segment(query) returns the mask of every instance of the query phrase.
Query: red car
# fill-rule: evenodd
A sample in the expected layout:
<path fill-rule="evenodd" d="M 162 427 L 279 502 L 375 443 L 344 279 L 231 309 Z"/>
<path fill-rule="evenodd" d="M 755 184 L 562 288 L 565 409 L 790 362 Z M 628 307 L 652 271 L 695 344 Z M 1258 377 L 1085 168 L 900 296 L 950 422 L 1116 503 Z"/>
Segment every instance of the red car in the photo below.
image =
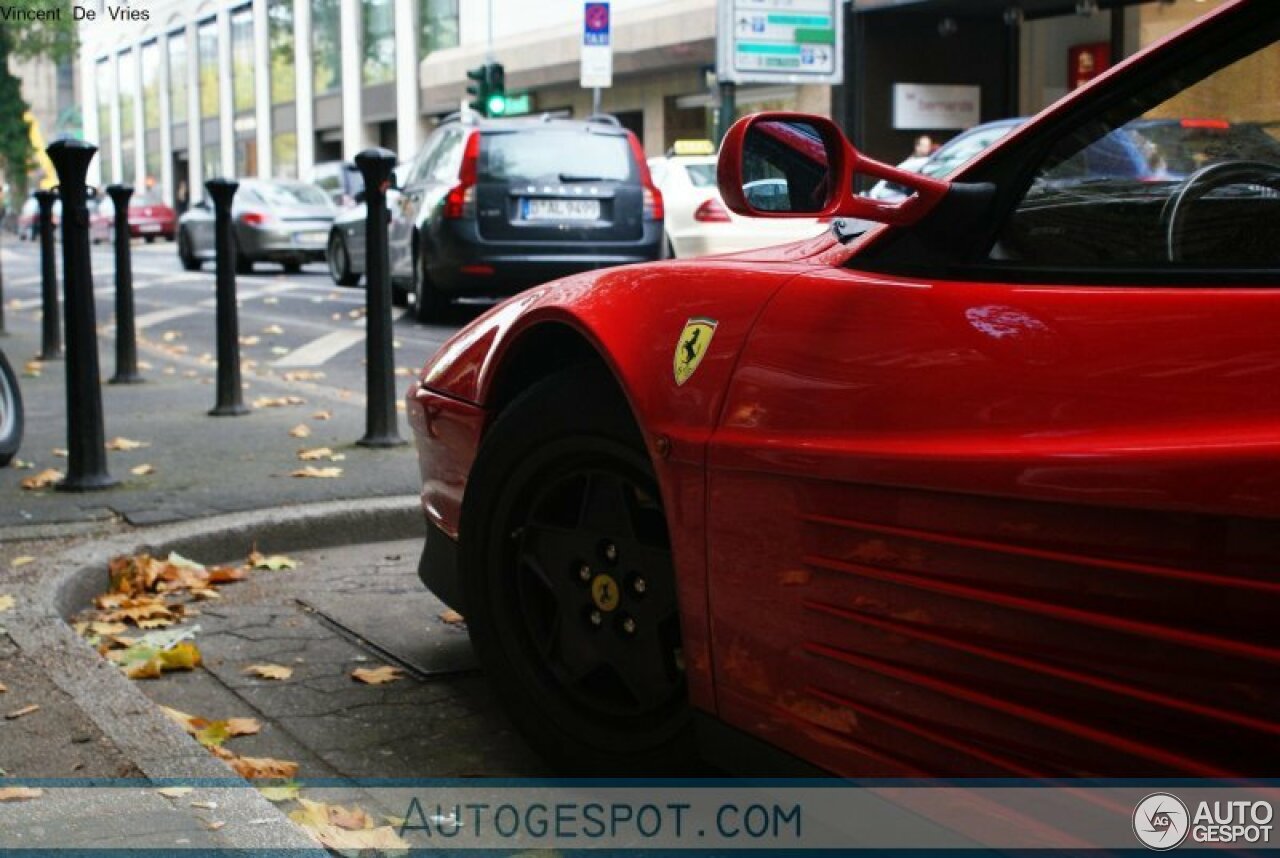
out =
<path fill-rule="evenodd" d="M 431 359 L 406 397 L 418 447 L 428 534 L 420 571 L 430 589 L 466 615 L 476 651 L 519 728 L 564 769 L 610 773 L 684 771 L 697 750 L 756 770 L 867 776 L 1274 775 L 1280 756 L 1280 165 L 1206 149 L 1189 176 L 1166 179 L 1099 178 L 1082 169 L 1079 155 L 1095 140 L 1137 118 L 1215 113 L 1273 130 L 1280 119 L 1280 95 L 1239 82 L 1272 80 L 1280 61 L 1280 10 L 1268 0 L 1235 0 L 1050 107 L 946 181 L 905 173 L 861 157 L 826 118 L 766 113 L 741 119 L 723 143 L 718 175 L 725 202 L 740 214 L 837 218 L 831 233 L 807 242 L 727 257 L 640 265 L 579 275 L 519 294 L 464 328 Z M 914 192 L 897 205 L 854 196 L 854 177 L 890 180 Z M 776 178 L 788 188 L 754 210 L 751 189 Z"/>
<path fill-rule="evenodd" d="M 131 238 L 143 238 L 149 243 L 160 237 L 170 241 L 174 240 L 176 234 L 177 218 L 173 209 L 162 201 L 158 194 L 150 192 L 136 192 L 129 200 L 128 220 Z M 114 235 L 114 225 L 115 213 L 114 204 L 109 196 L 104 192 L 90 221 L 91 238 L 95 243 L 111 241 Z"/>

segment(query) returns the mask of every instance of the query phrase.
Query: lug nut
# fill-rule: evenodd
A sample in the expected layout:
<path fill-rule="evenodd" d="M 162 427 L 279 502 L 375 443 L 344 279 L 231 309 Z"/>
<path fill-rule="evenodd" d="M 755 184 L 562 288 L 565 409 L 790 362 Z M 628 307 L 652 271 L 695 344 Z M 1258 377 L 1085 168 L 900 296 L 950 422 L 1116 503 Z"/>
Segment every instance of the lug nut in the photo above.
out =
<path fill-rule="evenodd" d="M 622 620 L 621 625 L 622 631 L 628 635 L 634 635 L 637 629 L 637 625 L 634 619 L 629 617 L 627 617 Z"/>
<path fill-rule="evenodd" d="M 592 610 L 588 616 L 591 625 L 599 627 L 602 624 L 603 620 L 601 613 L 597 610 Z"/>
<path fill-rule="evenodd" d="M 647 582 L 641 577 L 637 576 L 634 580 L 632 585 L 635 593 L 641 595 L 645 593 L 647 589 Z"/>
<path fill-rule="evenodd" d="M 592 573 L 590 567 L 586 564 L 579 565 L 578 572 L 577 572 L 579 580 L 585 583 L 590 581 L 592 577 Z"/>
<path fill-rule="evenodd" d="M 603 553 L 605 558 L 608 562 L 613 563 L 617 561 L 619 555 L 617 547 L 615 544 L 610 542 L 605 544 L 603 548 Z"/>

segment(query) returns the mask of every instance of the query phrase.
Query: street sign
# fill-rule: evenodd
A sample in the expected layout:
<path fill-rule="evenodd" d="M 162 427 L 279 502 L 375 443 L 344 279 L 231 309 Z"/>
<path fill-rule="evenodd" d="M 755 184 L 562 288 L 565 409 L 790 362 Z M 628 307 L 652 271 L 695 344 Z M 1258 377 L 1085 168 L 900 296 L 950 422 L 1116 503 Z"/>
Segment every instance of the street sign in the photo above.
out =
<path fill-rule="evenodd" d="M 584 6 L 583 27 L 583 36 L 581 50 L 580 80 L 582 88 L 606 88 L 612 86 L 612 74 L 611 11 L 609 2 L 586 2 Z"/>
<path fill-rule="evenodd" d="M 748 83 L 839 84 L 843 82 L 843 3 L 839 0 L 719 0 L 717 36 L 717 77 L 721 82 Z"/>

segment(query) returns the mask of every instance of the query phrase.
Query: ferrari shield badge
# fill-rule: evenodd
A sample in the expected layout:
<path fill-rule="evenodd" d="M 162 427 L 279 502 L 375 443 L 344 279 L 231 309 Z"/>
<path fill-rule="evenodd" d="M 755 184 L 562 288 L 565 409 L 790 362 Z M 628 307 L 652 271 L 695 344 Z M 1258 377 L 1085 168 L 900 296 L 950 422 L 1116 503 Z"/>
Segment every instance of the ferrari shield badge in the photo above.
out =
<path fill-rule="evenodd" d="M 678 340 L 674 357 L 674 376 L 677 386 L 681 386 L 689 380 L 698 368 L 708 350 L 718 324 L 717 320 L 705 318 L 690 318 L 686 324 Z"/>

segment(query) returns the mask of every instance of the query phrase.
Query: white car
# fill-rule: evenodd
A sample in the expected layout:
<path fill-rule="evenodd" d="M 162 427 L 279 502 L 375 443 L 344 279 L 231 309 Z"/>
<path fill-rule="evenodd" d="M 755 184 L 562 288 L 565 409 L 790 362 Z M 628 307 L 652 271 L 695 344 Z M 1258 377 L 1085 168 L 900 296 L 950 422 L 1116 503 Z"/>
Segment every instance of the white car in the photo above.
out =
<path fill-rule="evenodd" d="M 663 194 L 668 257 L 683 258 L 742 251 L 815 237 L 828 228 L 828 224 L 812 218 L 780 219 L 771 220 L 745 217 L 732 213 L 724 204 L 717 188 L 715 155 L 654 158 L 648 161 L 653 180 Z"/>

